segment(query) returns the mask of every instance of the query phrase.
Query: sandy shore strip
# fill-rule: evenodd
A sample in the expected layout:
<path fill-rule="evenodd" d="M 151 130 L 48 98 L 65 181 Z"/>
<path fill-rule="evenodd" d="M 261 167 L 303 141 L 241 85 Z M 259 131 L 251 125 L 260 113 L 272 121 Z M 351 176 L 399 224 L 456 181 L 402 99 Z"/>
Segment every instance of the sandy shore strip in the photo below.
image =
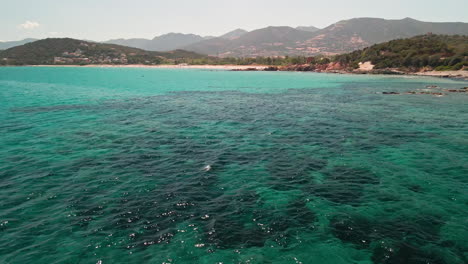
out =
<path fill-rule="evenodd" d="M 262 70 L 271 66 L 266 65 L 154 65 L 132 64 L 127 65 L 99 64 L 93 64 L 89 65 L 27 65 L 30 67 L 81 67 L 104 68 L 150 68 L 173 69 L 195 69 L 218 70 L 245 70 L 249 69 Z M 437 77 L 460 78 L 464 79 L 468 79 L 468 71 L 464 70 L 459 70 L 457 71 L 434 71 L 418 72 L 410 73 L 400 72 L 404 75 L 420 76 Z M 343 71 L 339 73 L 352 74 L 357 74 L 354 72 Z M 335 71 L 323 71 L 323 73 L 338 73 Z M 372 71 L 364 71 L 369 73 Z"/>
<path fill-rule="evenodd" d="M 92 64 L 90 65 L 82 65 L 84 66 L 76 65 L 34 65 L 34 67 L 82 67 L 105 68 L 151 68 L 174 69 L 191 69 L 226 70 L 235 70 L 237 69 L 242 70 L 251 69 L 262 70 L 268 67 L 264 65 L 145 65 L 141 64 L 121 65 L 104 64 L 100 65 L 96 64 Z"/>
<path fill-rule="evenodd" d="M 463 78 L 468 79 L 468 71 L 464 70 L 460 70 L 456 71 L 434 71 L 420 72 L 412 74 L 412 75 L 423 76 L 442 77 L 461 78 Z"/>

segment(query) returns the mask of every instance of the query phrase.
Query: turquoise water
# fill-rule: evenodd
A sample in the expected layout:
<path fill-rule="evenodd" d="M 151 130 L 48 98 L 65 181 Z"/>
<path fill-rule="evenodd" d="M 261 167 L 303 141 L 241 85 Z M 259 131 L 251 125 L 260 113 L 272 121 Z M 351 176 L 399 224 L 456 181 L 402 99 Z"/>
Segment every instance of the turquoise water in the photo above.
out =
<path fill-rule="evenodd" d="M 190 70 L 103 68 L 24 68 L 0 68 L 0 263 L 345 263 L 468 263 L 468 94 L 448 94 L 442 97 L 427 95 L 381 95 L 383 91 L 414 91 L 434 84 L 444 88 L 459 88 L 468 86 L 467 82 L 445 79 L 411 77 L 361 76 L 280 72 L 241 72 Z"/>

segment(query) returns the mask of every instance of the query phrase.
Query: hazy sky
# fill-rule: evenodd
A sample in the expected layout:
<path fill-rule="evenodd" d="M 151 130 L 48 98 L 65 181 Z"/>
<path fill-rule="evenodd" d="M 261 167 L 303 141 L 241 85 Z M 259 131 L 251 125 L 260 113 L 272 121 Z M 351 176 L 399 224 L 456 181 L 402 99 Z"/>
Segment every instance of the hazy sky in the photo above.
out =
<path fill-rule="evenodd" d="M 39 38 L 50 37 L 69 37 L 101 41 L 113 38 L 129 38 L 134 37 L 149 38 L 169 32 L 191 33 L 203 35 L 219 35 L 237 28 L 251 30 L 271 25 L 308 26 L 325 27 L 340 20 L 358 17 L 379 17 L 389 19 L 398 19 L 409 17 L 424 21 L 445 22 L 468 22 L 468 0 L 337 0 L 333 1 L 297 0 L 192 0 L 133 0 L 129 1 L 119 0 L 0 0 L 2 11 L 0 18 L 0 40 L 17 40 L 29 37 Z"/>

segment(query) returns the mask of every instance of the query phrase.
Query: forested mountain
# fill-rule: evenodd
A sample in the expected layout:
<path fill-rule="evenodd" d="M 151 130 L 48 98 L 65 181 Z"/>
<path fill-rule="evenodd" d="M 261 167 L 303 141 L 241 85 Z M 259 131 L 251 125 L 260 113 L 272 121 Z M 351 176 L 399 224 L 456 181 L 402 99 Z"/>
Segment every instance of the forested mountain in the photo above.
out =
<path fill-rule="evenodd" d="M 406 39 L 400 39 L 374 45 L 370 47 L 350 53 L 337 56 L 333 59 L 343 65 L 348 65 L 352 68 L 357 68 L 360 63 L 368 61 L 375 65 L 376 69 L 394 68 L 415 70 L 420 69 L 425 67 L 437 70 L 459 70 L 468 65 L 468 36 L 452 35 L 440 35 L 428 34 Z"/>
<path fill-rule="evenodd" d="M 11 48 L 0 52 L 0 65 L 39 65 L 68 64 L 75 65 L 80 64 L 84 65 L 89 64 L 151 64 L 172 63 L 175 59 L 188 58 L 194 59 L 206 57 L 195 53 L 181 50 L 177 50 L 169 52 L 156 52 L 112 44 L 102 44 L 67 38 L 51 38 L 28 43 L 24 45 Z"/>

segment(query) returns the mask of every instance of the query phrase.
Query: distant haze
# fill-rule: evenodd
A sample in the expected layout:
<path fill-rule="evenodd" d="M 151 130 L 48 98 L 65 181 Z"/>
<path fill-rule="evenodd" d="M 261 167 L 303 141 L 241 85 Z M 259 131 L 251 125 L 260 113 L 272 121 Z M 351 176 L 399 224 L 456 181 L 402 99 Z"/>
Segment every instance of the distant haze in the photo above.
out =
<path fill-rule="evenodd" d="M 200 0 L 196 1 L 186 0 L 165 1 L 143 0 L 126 1 L 120 0 L 91 0 L 73 1 L 51 0 L 34 1 L 26 0 L 17 0 L 13 1 L 3 1 L 2 6 L 3 13 L 0 19 L 0 40 L 19 40 L 27 38 L 68 37 L 101 41 L 122 38 L 142 38 L 151 39 L 157 36 L 172 32 L 183 33 L 191 33 L 203 36 L 219 36 L 234 29 L 241 28 L 249 31 L 269 26 L 286 26 L 295 27 L 302 26 L 323 28 L 337 21 L 357 17 L 377 17 L 389 19 L 400 19 L 408 16 L 422 21 L 443 22 L 468 22 L 468 1 L 464 0 L 410 0 L 379 1 L 371 0 L 351 1 L 347 0 L 327 1 L 295 0 L 285 1 L 257 0 L 242 0 L 232 1 Z"/>

